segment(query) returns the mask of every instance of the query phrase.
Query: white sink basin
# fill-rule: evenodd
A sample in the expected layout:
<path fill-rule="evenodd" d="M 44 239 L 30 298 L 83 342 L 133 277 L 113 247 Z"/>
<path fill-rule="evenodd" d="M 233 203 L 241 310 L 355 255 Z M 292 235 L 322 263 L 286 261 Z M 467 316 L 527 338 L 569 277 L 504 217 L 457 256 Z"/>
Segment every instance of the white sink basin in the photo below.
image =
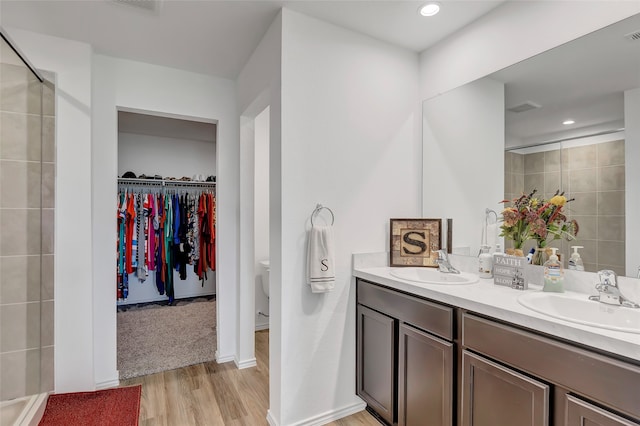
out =
<path fill-rule="evenodd" d="M 537 312 L 567 321 L 605 329 L 640 334 L 640 310 L 621 306 L 608 305 L 597 301 L 588 300 L 588 295 L 577 293 L 556 293 L 534 292 L 520 295 L 517 301 L 523 306 Z"/>
<path fill-rule="evenodd" d="M 423 267 L 402 267 L 400 268 L 392 268 L 390 274 L 395 277 L 406 280 L 411 281 L 429 284 L 461 285 L 466 284 L 472 284 L 478 282 L 479 278 L 475 274 L 461 272 L 460 274 L 446 273 L 440 272 L 437 268 Z"/>

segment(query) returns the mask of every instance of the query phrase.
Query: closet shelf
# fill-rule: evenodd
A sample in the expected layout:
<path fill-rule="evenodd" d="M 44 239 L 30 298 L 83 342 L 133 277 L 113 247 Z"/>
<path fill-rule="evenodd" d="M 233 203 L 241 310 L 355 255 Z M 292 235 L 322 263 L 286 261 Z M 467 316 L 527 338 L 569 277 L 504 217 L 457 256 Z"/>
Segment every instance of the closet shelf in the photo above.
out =
<path fill-rule="evenodd" d="M 178 180 L 152 179 L 124 178 L 118 178 L 118 185 L 132 185 L 156 187 L 181 187 L 212 188 L 216 188 L 216 182 L 185 181 Z"/>

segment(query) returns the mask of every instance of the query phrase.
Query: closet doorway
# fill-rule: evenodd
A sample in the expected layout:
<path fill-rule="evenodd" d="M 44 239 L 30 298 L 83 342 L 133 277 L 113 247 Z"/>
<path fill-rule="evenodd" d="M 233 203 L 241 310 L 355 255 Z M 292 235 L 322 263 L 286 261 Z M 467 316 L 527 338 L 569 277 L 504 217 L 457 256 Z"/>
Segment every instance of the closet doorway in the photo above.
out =
<path fill-rule="evenodd" d="M 118 115 L 118 197 L 114 204 L 114 213 L 118 214 L 117 245 L 117 367 L 122 380 L 214 360 L 216 348 L 216 141 L 217 127 L 215 123 L 194 119 L 119 108 Z"/>

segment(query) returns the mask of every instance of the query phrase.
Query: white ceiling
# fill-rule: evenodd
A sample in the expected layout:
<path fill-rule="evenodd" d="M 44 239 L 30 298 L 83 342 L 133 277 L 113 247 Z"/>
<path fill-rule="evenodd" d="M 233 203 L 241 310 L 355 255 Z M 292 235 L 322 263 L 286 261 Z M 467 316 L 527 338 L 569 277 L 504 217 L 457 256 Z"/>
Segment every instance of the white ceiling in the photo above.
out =
<path fill-rule="evenodd" d="M 541 108 L 519 113 L 506 112 L 506 139 L 517 139 L 526 144 L 606 130 L 613 130 L 624 126 L 624 91 L 640 87 L 640 40 L 629 41 L 624 35 L 640 30 L 640 13 L 614 24 L 492 74 L 492 78 L 505 83 L 505 102 L 507 108 L 529 101 L 541 105 Z M 575 125 L 563 126 L 562 121 L 570 118 L 576 121 Z"/>
<path fill-rule="evenodd" d="M 281 8 L 285 7 L 414 51 L 420 52 L 487 13 L 506 0 L 439 0 L 442 6 L 441 12 L 431 19 L 418 16 L 417 9 L 425 1 L 328 1 L 300 0 L 296 1 L 190 0 L 137 0 L 138 3 L 157 6 L 153 11 L 110 0 L 73 1 L 61 0 L 0 0 L 0 25 L 5 28 L 15 27 L 88 43 L 92 45 L 97 53 L 234 79 L 250 56 Z"/>

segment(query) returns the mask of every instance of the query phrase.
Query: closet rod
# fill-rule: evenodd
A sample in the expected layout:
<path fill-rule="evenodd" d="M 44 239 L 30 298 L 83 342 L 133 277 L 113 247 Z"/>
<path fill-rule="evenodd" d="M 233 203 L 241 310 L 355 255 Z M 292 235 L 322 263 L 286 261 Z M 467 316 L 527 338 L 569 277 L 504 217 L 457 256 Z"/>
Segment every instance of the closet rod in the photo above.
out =
<path fill-rule="evenodd" d="M 211 188 L 215 188 L 217 183 L 213 182 L 206 182 L 186 181 L 172 180 L 150 179 L 126 178 L 118 178 L 118 185 L 128 185 L 151 186 L 174 187 L 188 187 Z"/>

